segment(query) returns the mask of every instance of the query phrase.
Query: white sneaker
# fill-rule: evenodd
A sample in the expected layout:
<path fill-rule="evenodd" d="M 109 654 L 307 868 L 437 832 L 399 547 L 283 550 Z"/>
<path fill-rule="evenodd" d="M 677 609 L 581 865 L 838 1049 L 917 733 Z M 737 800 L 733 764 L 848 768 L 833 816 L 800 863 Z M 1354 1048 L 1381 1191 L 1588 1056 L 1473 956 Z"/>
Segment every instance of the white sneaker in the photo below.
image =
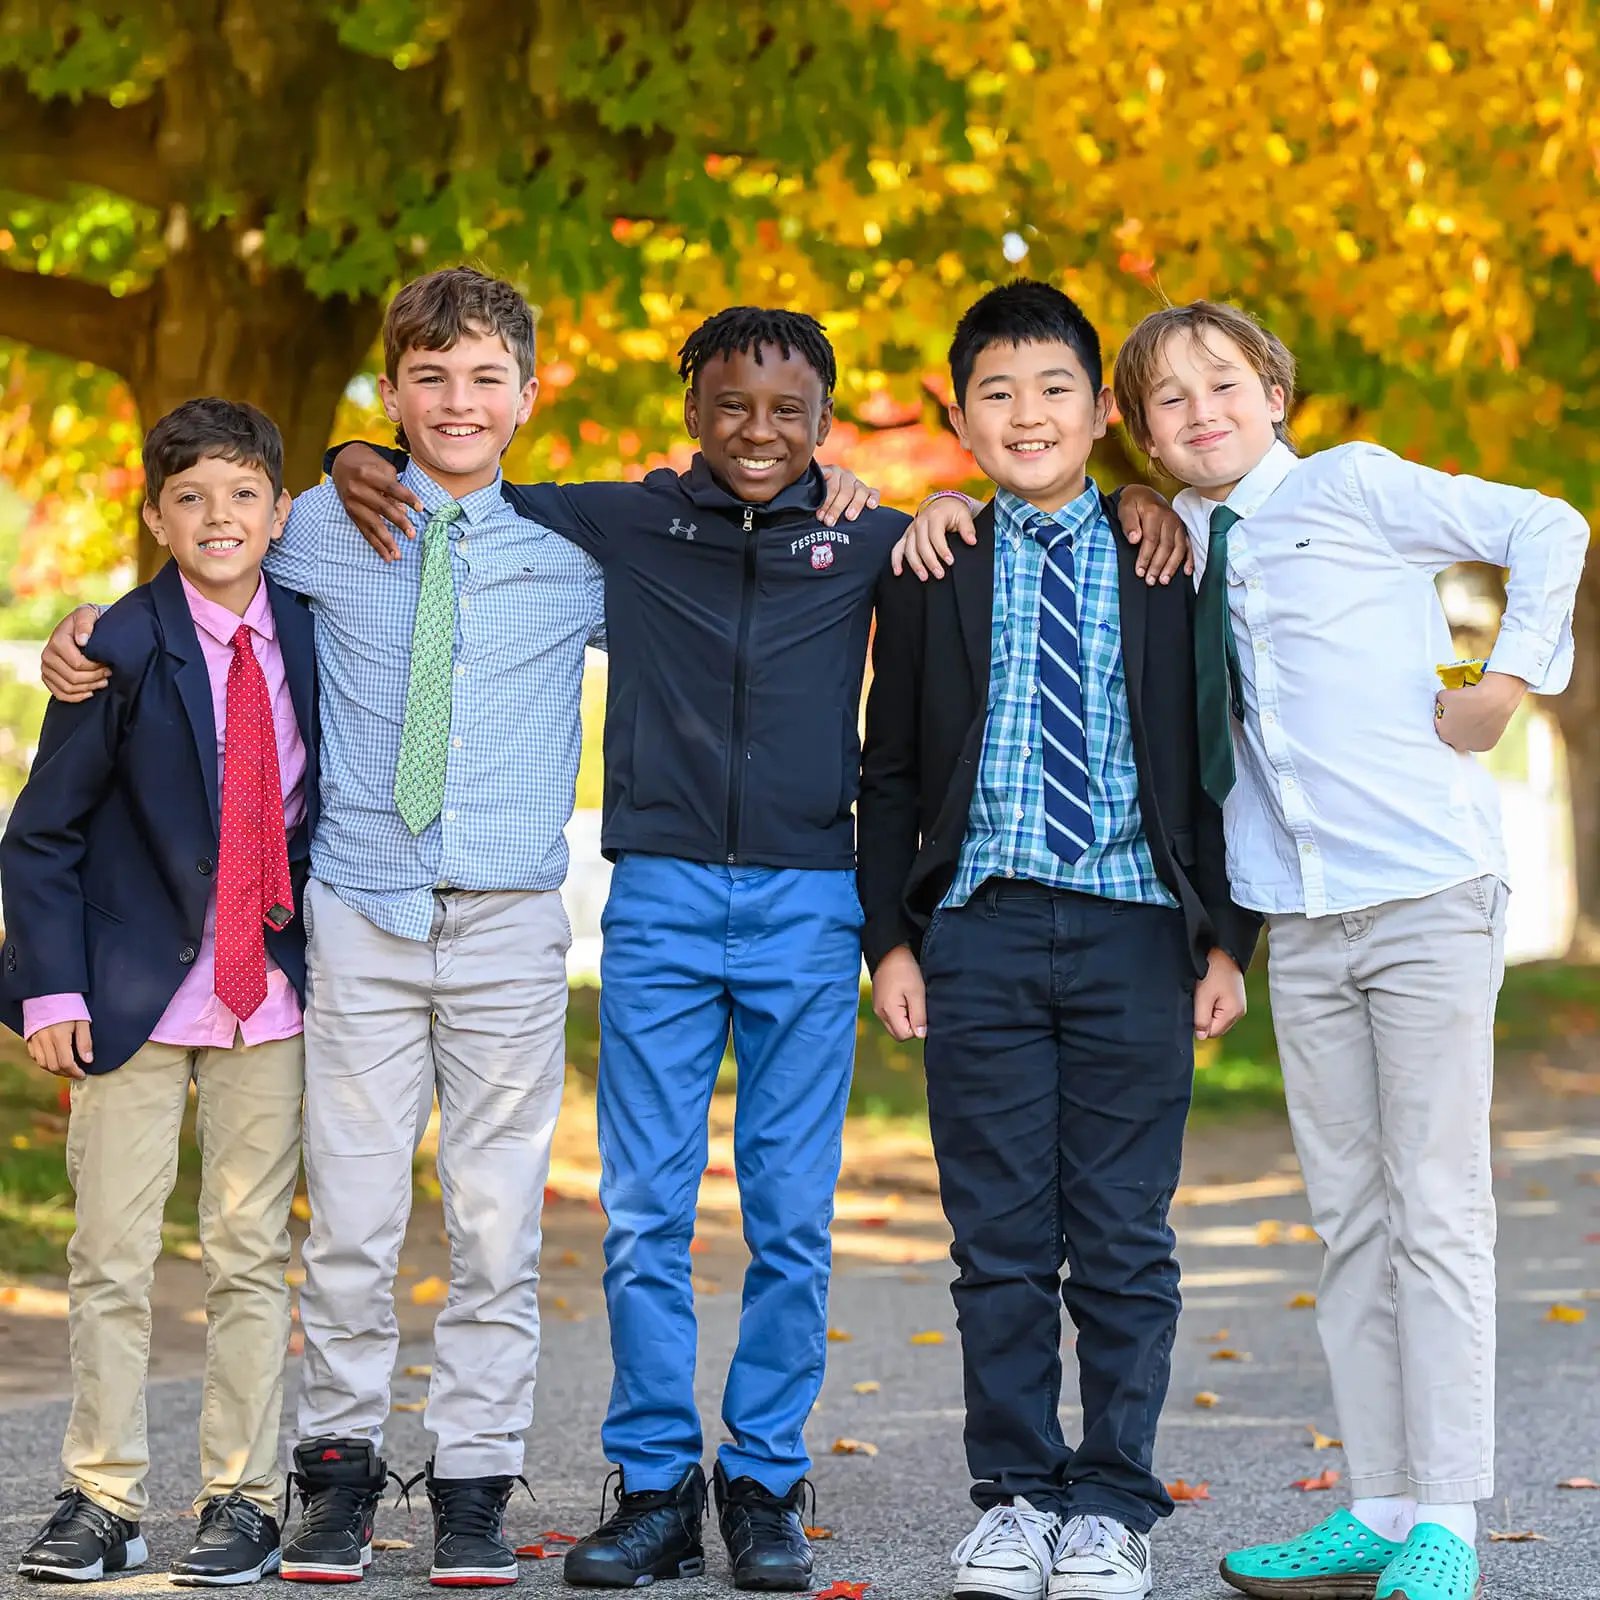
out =
<path fill-rule="evenodd" d="M 1010 1504 L 992 1506 L 952 1554 L 952 1561 L 959 1569 L 953 1593 L 955 1600 L 1044 1600 L 1053 1555 L 1063 1526 L 1058 1514 L 1036 1508 L 1020 1495 Z"/>
<path fill-rule="evenodd" d="M 1046 1590 L 1047 1600 L 1108 1600 L 1112 1597 L 1141 1597 L 1149 1594 L 1153 1585 L 1148 1537 L 1128 1529 L 1114 1518 L 1100 1515 L 1080 1515 L 1067 1518 L 1062 1526 Z"/>

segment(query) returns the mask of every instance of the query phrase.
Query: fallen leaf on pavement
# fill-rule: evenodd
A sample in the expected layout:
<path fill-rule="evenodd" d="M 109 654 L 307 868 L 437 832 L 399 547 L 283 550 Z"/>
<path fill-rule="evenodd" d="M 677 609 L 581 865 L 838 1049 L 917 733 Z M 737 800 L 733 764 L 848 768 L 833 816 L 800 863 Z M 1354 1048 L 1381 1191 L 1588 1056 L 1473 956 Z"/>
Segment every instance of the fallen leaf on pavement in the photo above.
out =
<path fill-rule="evenodd" d="M 288 1353 L 291 1357 L 304 1355 L 305 1341 L 303 1332 L 296 1330 L 291 1333 L 288 1344 Z"/>
<path fill-rule="evenodd" d="M 545 1185 L 543 1193 L 543 1203 L 547 1206 L 560 1203 L 565 1197 L 559 1189 L 550 1185 Z"/>
<path fill-rule="evenodd" d="M 408 1377 L 430 1377 L 432 1373 L 432 1366 L 427 1364 L 407 1365 L 402 1370 L 402 1375 Z"/>
<path fill-rule="evenodd" d="M 1221 1344 L 1226 1344 L 1231 1337 L 1231 1330 L 1223 1327 L 1207 1337 L 1205 1342 Z"/>
<path fill-rule="evenodd" d="M 413 1548 L 412 1542 L 406 1540 L 387 1538 L 373 1538 L 371 1542 L 371 1548 L 376 1551 L 407 1550 Z"/>
<path fill-rule="evenodd" d="M 1285 1235 L 1285 1225 L 1278 1220 L 1268 1219 L 1257 1223 L 1255 1230 L 1255 1241 L 1257 1245 L 1270 1245 L 1283 1242 Z"/>
<path fill-rule="evenodd" d="M 708 1247 L 704 1240 L 697 1237 L 691 1240 L 689 1249 L 691 1255 L 697 1255 L 705 1253 Z"/>
<path fill-rule="evenodd" d="M 1247 1362 L 1254 1358 L 1248 1353 L 1231 1348 L 1221 1348 L 1211 1353 L 1210 1359 L 1214 1361 Z"/>
<path fill-rule="evenodd" d="M 1584 1240 L 1585 1244 L 1600 1244 L 1600 1232 L 1595 1232 L 1585 1235 Z"/>
<path fill-rule="evenodd" d="M 1288 1309 L 1305 1309 L 1314 1308 L 1318 1302 L 1315 1294 L 1307 1292 L 1301 1292 L 1291 1297 L 1287 1304 Z"/>
<path fill-rule="evenodd" d="M 841 1329 L 830 1327 L 827 1331 L 827 1342 L 850 1342 L 853 1338 L 852 1334 Z"/>
<path fill-rule="evenodd" d="M 304 1193 L 295 1195 L 291 1203 L 291 1215 L 300 1221 L 309 1221 L 311 1217 L 311 1210 L 308 1197 Z"/>
<path fill-rule="evenodd" d="M 710 1296 L 720 1295 L 721 1291 L 720 1283 L 716 1280 L 698 1275 L 691 1275 L 691 1288 L 695 1293 Z"/>
<path fill-rule="evenodd" d="M 563 1552 L 556 1549 L 548 1548 L 542 1541 L 529 1544 L 517 1546 L 514 1553 L 518 1558 L 537 1560 L 552 1559 Z"/>
<path fill-rule="evenodd" d="M 1303 1223 L 1292 1225 L 1288 1231 L 1288 1242 L 1309 1244 L 1322 1242 L 1320 1236 L 1312 1226 Z"/>
<path fill-rule="evenodd" d="M 410 1290 L 410 1297 L 413 1303 L 420 1305 L 432 1305 L 443 1304 L 448 1298 L 448 1285 L 436 1275 L 430 1275 L 413 1284 Z"/>
<path fill-rule="evenodd" d="M 577 1250 L 567 1249 L 562 1251 L 558 1259 L 558 1264 L 565 1267 L 577 1267 L 583 1265 L 583 1256 Z"/>
<path fill-rule="evenodd" d="M 1523 1531 L 1507 1532 L 1489 1530 L 1488 1536 L 1490 1542 L 1509 1542 L 1514 1543 L 1537 1542 L 1546 1542 L 1546 1536 L 1530 1530 Z"/>
<path fill-rule="evenodd" d="M 1204 1480 L 1191 1484 L 1181 1477 L 1165 1485 L 1169 1497 L 1176 1503 L 1210 1501 L 1209 1480 Z"/>
<path fill-rule="evenodd" d="M 870 1442 L 842 1437 L 835 1440 L 831 1448 L 833 1453 L 839 1455 L 847 1455 L 862 1454 L 874 1458 L 879 1452 L 878 1447 Z"/>
<path fill-rule="evenodd" d="M 1526 1185 L 1525 1194 L 1527 1198 L 1539 1200 L 1549 1198 L 1550 1190 L 1543 1182 L 1531 1181 Z"/>
<path fill-rule="evenodd" d="M 415 1401 L 397 1402 L 392 1405 L 391 1409 L 396 1412 L 413 1413 L 419 1413 L 425 1410 L 427 1402 L 419 1400 Z"/>
<path fill-rule="evenodd" d="M 1587 1313 L 1583 1308 L 1557 1303 L 1549 1308 L 1543 1320 L 1557 1324 L 1580 1324 L 1586 1319 Z"/>
<path fill-rule="evenodd" d="M 1600 1483 L 1586 1477 L 1576 1477 L 1560 1480 L 1556 1485 L 1559 1489 L 1576 1490 L 1600 1490 Z"/>
<path fill-rule="evenodd" d="M 1213 1391 L 1201 1391 L 1194 1396 L 1194 1403 L 1197 1407 L 1209 1409 L 1215 1407 L 1219 1401 L 1219 1396 Z"/>
<path fill-rule="evenodd" d="M 1329 1490 L 1339 1481 L 1341 1475 L 1337 1470 L 1329 1468 L 1316 1476 L 1293 1480 L 1289 1486 L 1302 1492 L 1313 1492 Z"/>
<path fill-rule="evenodd" d="M 815 1541 L 824 1541 L 833 1539 L 834 1535 L 831 1528 L 820 1526 L 805 1526 L 804 1531 L 808 1539 Z"/>
<path fill-rule="evenodd" d="M 915 1346 L 923 1346 L 942 1345 L 945 1341 L 945 1336 L 942 1331 L 935 1329 L 921 1331 L 911 1336 L 910 1343 Z"/>
<path fill-rule="evenodd" d="M 703 1176 L 709 1178 L 732 1179 L 737 1175 L 732 1167 L 725 1165 L 708 1165 L 704 1170 Z"/>
<path fill-rule="evenodd" d="M 1312 1434 L 1312 1449 L 1319 1451 L 1332 1448 L 1342 1448 L 1342 1439 L 1322 1434 L 1314 1425 L 1307 1425 L 1307 1431 Z"/>
<path fill-rule="evenodd" d="M 864 1380 L 853 1384 L 853 1392 L 859 1395 L 867 1395 L 879 1392 L 881 1385 L 878 1380 Z"/>
<path fill-rule="evenodd" d="M 285 1284 L 290 1287 L 298 1287 L 303 1286 L 306 1280 L 306 1274 L 304 1268 L 291 1268 L 285 1270 L 284 1277 Z"/>
<path fill-rule="evenodd" d="M 838 1580 L 825 1589 L 816 1592 L 815 1600 L 862 1600 L 872 1585 L 870 1580 L 856 1581 Z"/>

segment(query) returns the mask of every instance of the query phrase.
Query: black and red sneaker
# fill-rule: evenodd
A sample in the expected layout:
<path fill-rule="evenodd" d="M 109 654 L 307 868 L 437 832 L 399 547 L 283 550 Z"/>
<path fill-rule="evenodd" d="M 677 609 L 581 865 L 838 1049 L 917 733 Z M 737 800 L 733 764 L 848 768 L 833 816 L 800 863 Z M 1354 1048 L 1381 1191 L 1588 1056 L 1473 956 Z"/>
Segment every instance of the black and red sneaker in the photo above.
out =
<path fill-rule="evenodd" d="M 372 1539 L 376 1511 L 388 1474 L 370 1441 L 361 1439 L 321 1438 L 298 1445 L 294 1451 L 295 1470 L 290 1476 L 290 1489 L 300 1495 L 302 1506 L 299 1527 L 282 1546 L 280 1577 L 290 1581 L 336 1583 L 360 1581 L 372 1559 Z"/>
<path fill-rule="evenodd" d="M 433 1514 L 435 1543 L 430 1579 L 432 1585 L 456 1587 L 503 1586 L 517 1582 L 520 1573 L 517 1556 L 504 1531 L 505 1512 L 515 1483 L 526 1481 L 509 1475 L 454 1479 L 436 1478 L 432 1459 L 426 1465 L 423 1476 Z"/>

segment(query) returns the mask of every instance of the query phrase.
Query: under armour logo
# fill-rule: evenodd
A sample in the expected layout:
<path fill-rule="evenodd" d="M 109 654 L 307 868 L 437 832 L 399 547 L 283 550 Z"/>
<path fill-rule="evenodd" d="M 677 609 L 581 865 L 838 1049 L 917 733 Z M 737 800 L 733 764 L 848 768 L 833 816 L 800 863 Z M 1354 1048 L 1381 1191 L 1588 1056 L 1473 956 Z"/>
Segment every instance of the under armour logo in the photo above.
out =
<path fill-rule="evenodd" d="M 697 525 L 692 523 L 685 525 L 675 516 L 668 530 L 669 535 L 689 540 L 693 540 L 697 530 Z"/>

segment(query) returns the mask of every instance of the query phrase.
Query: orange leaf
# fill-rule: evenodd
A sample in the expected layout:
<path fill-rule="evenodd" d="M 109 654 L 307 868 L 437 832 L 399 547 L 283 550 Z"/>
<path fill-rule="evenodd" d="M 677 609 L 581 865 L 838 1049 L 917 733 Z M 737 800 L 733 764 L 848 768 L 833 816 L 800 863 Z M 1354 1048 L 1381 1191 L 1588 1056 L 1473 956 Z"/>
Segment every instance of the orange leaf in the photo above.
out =
<path fill-rule="evenodd" d="M 1268 1219 L 1257 1223 L 1255 1230 L 1255 1243 L 1262 1246 L 1282 1243 L 1285 1236 L 1285 1225 L 1280 1221 Z"/>
<path fill-rule="evenodd" d="M 736 1176 L 734 1169 L 726 1165 L 708 1165 L 704 1170 L 703 1176 L 709 1178 L 731 1179 Z"/>
<path fill-rule="evenodd" d="M 306 1195 L 298 1192 L 293 1198 L 291 1205 L 291 1215 L 300 1221 L 309 1221 L 311 1217 L 310 1203 Z"/>
<path fill-rule="evenodd" d="M 1543 1319 L 1547 1322 L 1558 1324 L 1581 1324 L 1586 1318 L 1587 1312 L 1582 1308 L 1556 1303 L 1549 1308 Z"/>
<path fill-rule="evenodd" d="M 407 1550 L 413 1548 L 412 1542 L 403 1539 L 375 1538 L 371 1540 L 371 1548 L 376 1551 L 399 1550 Z"/>
<path fill-rule="evenodd" d="M 391 1409 L 396 1412 L 413 1413 L 419 1413 L 425 1410 L 427 1402 L 419 1400 L 394 1403 Z"/>
<path fill-rule="evenodd" d="M 552 1543 L 567 1544 L 574 1544 L 578 1542 L 578 1537 L 567 1533 L 553 1530 L 546 1530 L 540 1536 L 543 1541 Z"/>
<path fill-rule="evenodd" d="M 1302 1492 L 1313 1492 L 1329 1490 L 1339 1481 L 1341 1475 L 1337 1470 L 1329 1468 L 1317 1476 L 1293 1480 L 1289 1486 Z"/>
<path fill-rule="evenodd" d="M 536 1560 L 553 1559 L 559 1552 L 553 1549 L 547 1549 L 543 1543 L 532 1543 L 526 1545 L 522 1545 L 515 1548 L 515 1553 L 519 1558 Z"/>
<path fill-rule="evenodd" d="M 583 1265 L 583 1257 L 577 1250 L 567 1249 L 562 1251 L 558 1259 L 558 1264 L 565 1267 L 576 1267 Z"/>
<path fill-rule="evenodd" d="M 1307 1425 L 1307 1431 L 1312 1434 L 1312 1448 L 1319 1451 L 1331 1448 L 1342 1448 L 1342 1440 L 1322 1433 L 1313 1425 Z"/>
<path fill-rule="evenodd" d="M 1489 1530 L 1488 1537 L 1490 1542 L 1510 1542 L 1514 1543 L 1535 1542 L 1542 1542 L 1546 1541 L 1546 1536 L 1533 1531 L 1504 1532 Z"/>
<path fill-rule="evenodd" d="M 843 1330 L 830 1327 L 827 1331 L 826 1337 L 828 1342 L 849 1342 L 853 1339 L 853 1335 Z"/>
<path fill-rule="evenodd" d="M 438 1277 L 430 1275 L 413 1284 L 410 1290 L 410 1297 L 413 1303 L 420 1305 L 437 1305 L 445 1303 L 448 1298 L 448 1284 Z"/>
<path fill-rule="evenodd" d="M 833 1531 L 829 1528 L 821 1526 L 806 1526 L 803 1530 L 809 1539 L 816 1541 L 832 1540 L 834 1536 Z"/>
<path fill-rule="evenodd" d="M 859 1395 L 867 1395 L 879 1392 L 881 1385 L 878 1380 L 865 1380 L 855 1383 L 852 1387 L 854 1392 Z"/>
<path fill-rule="evenodd" d="M 870 1580 L 856 1581 L 838 1580 L 825 1589 L 817 1592 L 814 1600 L 862 1600 L 872 1585 Z"/>
<path fill-rule="evenodd" d="M 879 1452 L 877 1446 L 870 1442 L 841 1437 L 835 1440 L 831 1448 L 833 1453 L 839 1455 L 847 1455 L 862 1454 L 874 1458 Z"/>
<path fill-rule="evenodd" d="M 1194 1403 L 1196 1407 L 1208 1409 L 1213 1408 L 1218 1404 L 1219 1396 L 1211 1391 L 1201 1391 L 1194 1396 Z"/>
<path fill-rule="evenodd" d="M 945 1341 L 945 1336 L 942 1331 L 935 1329 L 922 1331 L 911 1336 L 910 1343 L 914 1346 L 923 1346 L 942 1345 Z"/>
<path fill-rule="evenodd" d="M 1291 1297 L 1287 1303 L 1288 1309 L 1305 1309 L 1314 1308 L 1318 1302 L 1315 1294 L 1303 1292 Z"/>
<path fill-rule="evenodd" d="M 1231 1330 L 1223 1328 L 1207 1337 L 1206 1342 L 1226 1345 L 1231 1337 Z"/>
<path fill-rule="evenodd" d="M 697 1237 L 691 1240 L 689 1249 L 691 1255 L 697 1255 L 705 1253 L 708 1247 L 704 1240 Z"/>
<path fill-rule="evenodd" d="M 1556 1485 L 1559 1489 L 1574 1490 L 1600 1490 L 1600 1483 L 1586 1477 L 1576 1477 L 1560 1480 Z"/>
<path fill-rule="evenodd" d="M 1165 1485 L 1169 1497 L 1176 1503 L 1206 1501 L 1210 1500 L 1208 1479 L 1190 1485 L 1183 1477 Z"/>
<path fill-rule="evenodd" d="M 1289 1228 L 1287 1237 L 1291 1243 L 1322 1243 L 1321 1238 L 1314 1228 L 1306 1224 L 1294 1224 Z"/>
<path fill-rule="evenodd" d="M 1210 1359 L 1214 1361 L 1243 1362 L 1250 1362 L 1253 1358 L 1249 1353 L 1230 1348 L 1221 1348 L 1212 1353 Z"/>
<path fill-rule="evenodd" d="M 402 1375 L 408 1377 L 430 1377 L 433 1369 L 431 1365 L 423 1364 L 409 1365 L 402 1369 Z"/>
<path fill-rule="evenodd" d="M 879 1229 L 887 1227 L 889 1223 L 889 1217 L 878 1215 L 855 1218 L 857 1226 L 869 1229 Z"/>

